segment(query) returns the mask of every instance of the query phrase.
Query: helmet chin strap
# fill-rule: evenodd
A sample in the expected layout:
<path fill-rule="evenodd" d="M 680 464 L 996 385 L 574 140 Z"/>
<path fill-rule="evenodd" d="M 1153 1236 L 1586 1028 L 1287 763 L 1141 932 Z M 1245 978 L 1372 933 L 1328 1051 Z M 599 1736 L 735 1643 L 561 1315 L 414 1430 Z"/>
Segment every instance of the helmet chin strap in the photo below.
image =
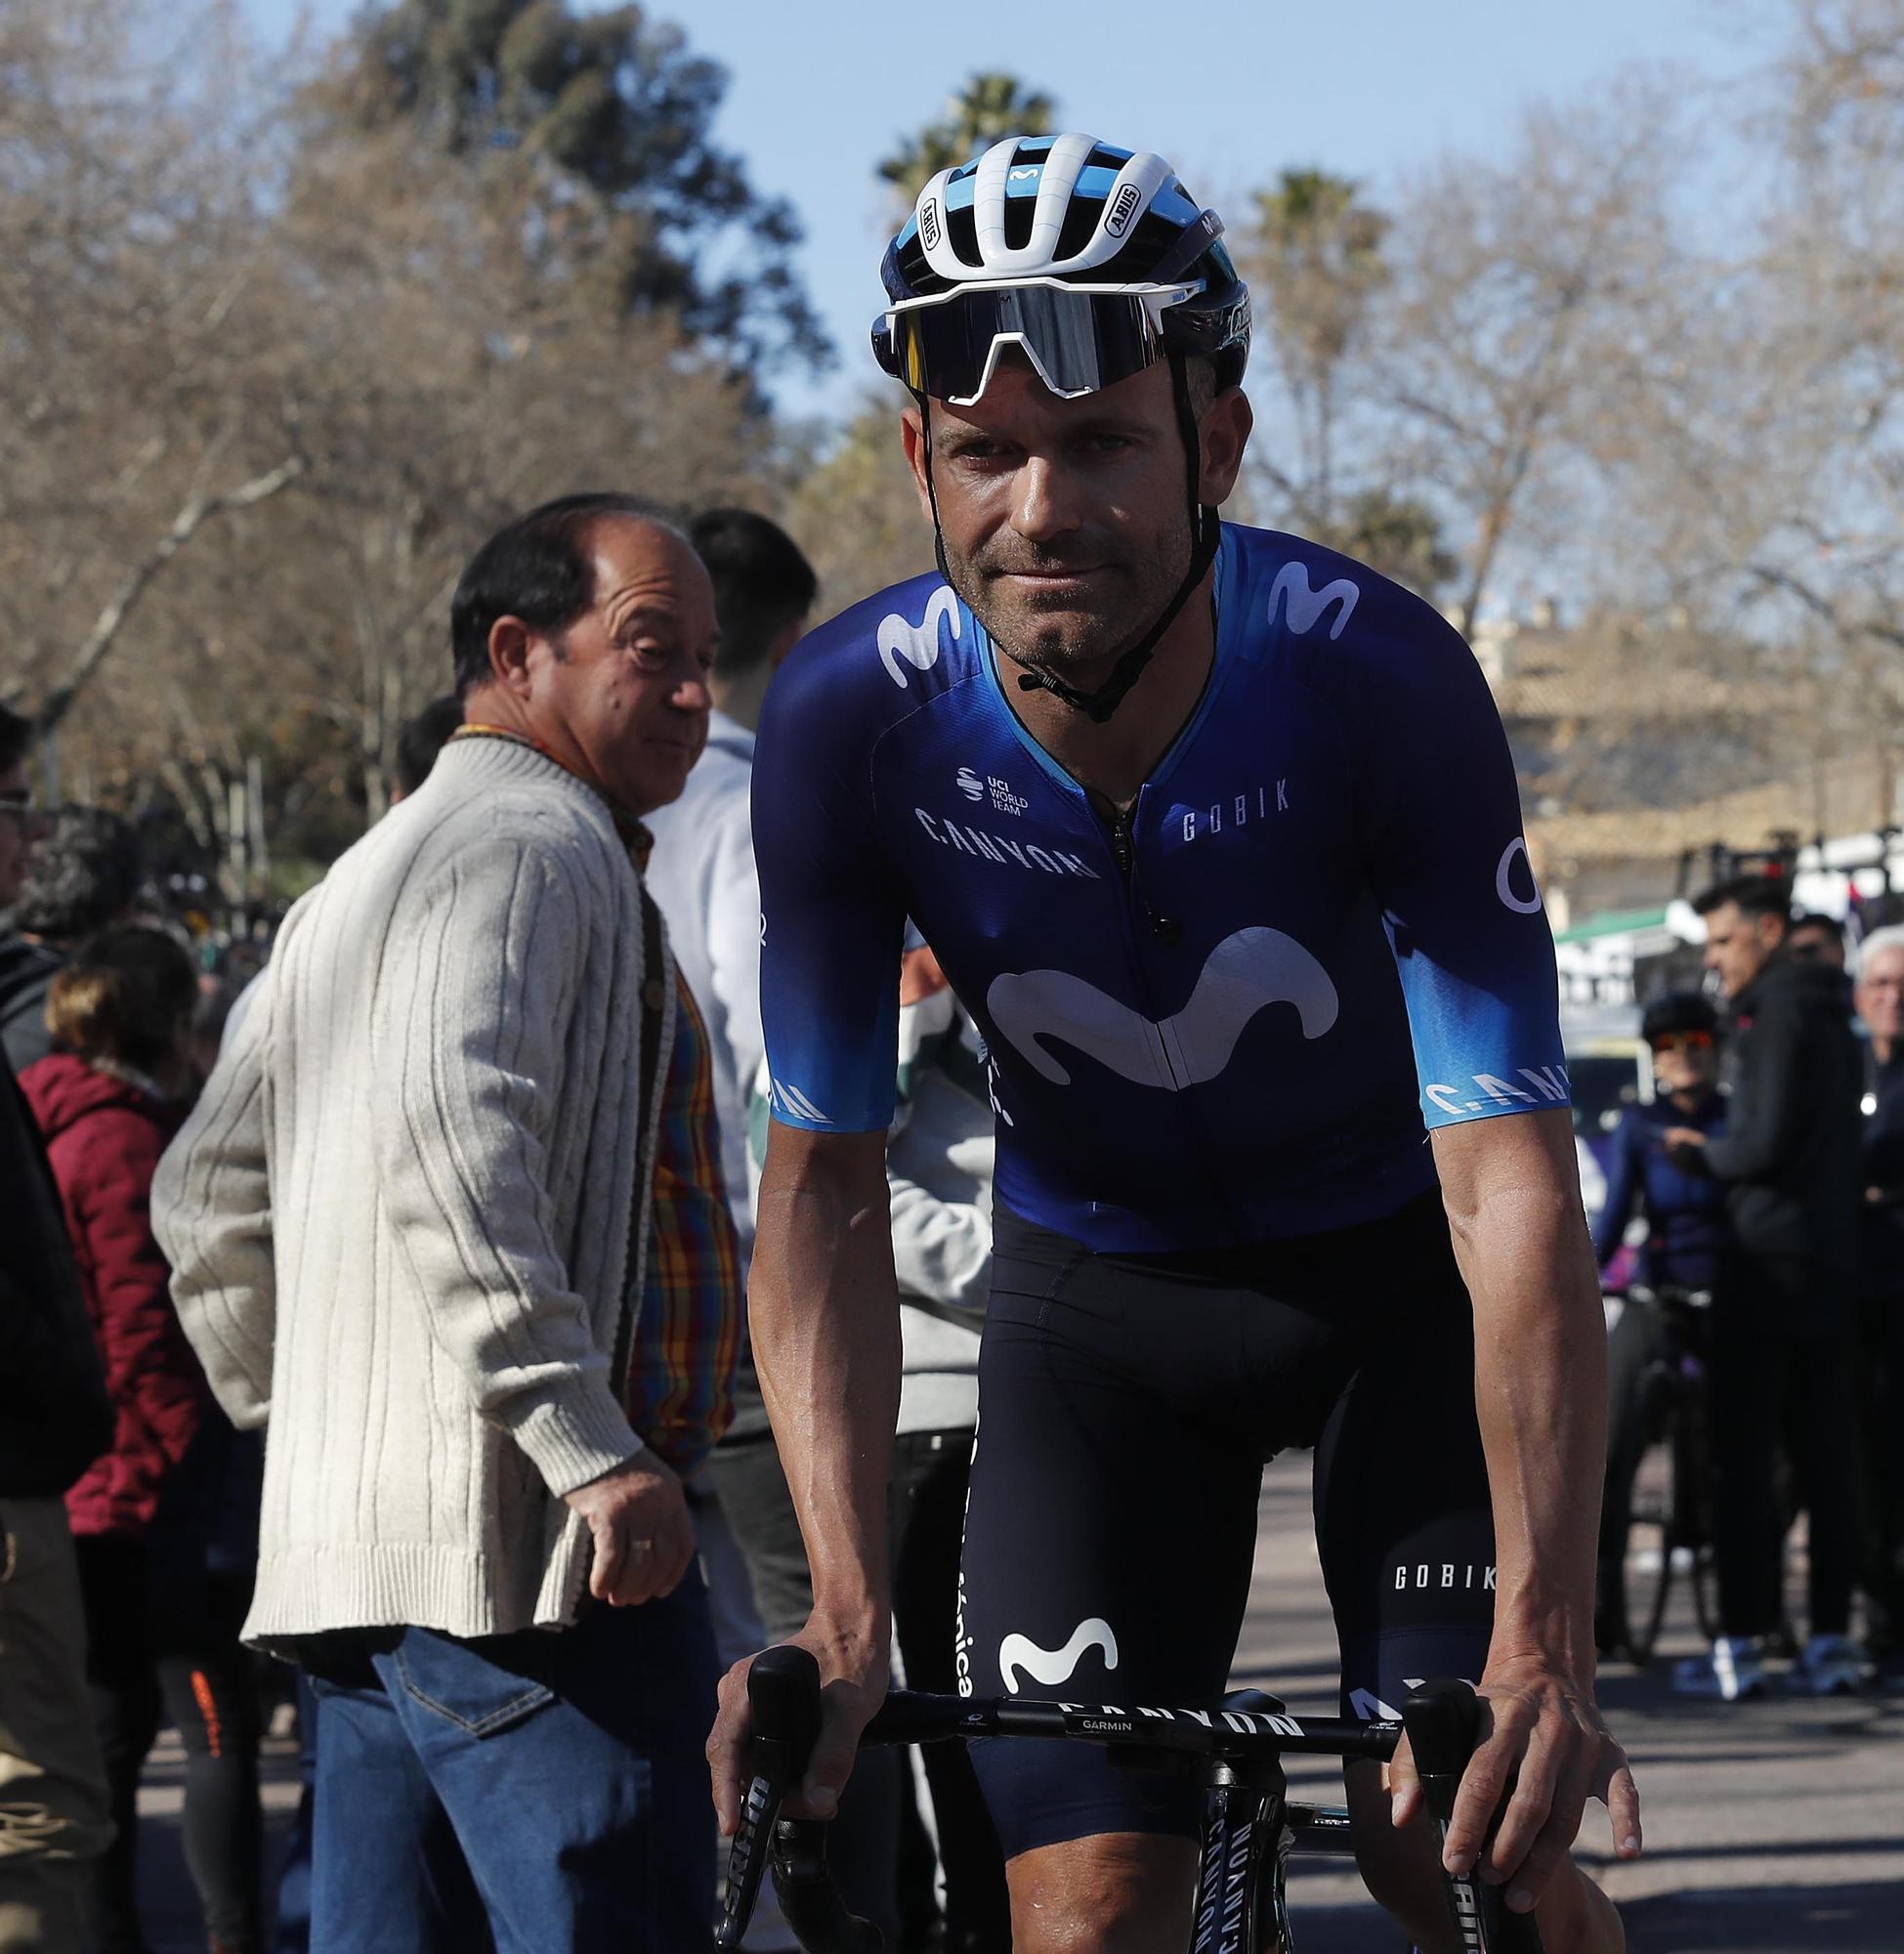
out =
<path fill-rule="evenodd" d="M 1187 574 L 1159 616 L 1136 643 L 1122 653 L 1104 683 L 1092 693 L 1080 690 L 1041 665 L 1032 664 L 1014 652 L 1013 658 L 1028 667 L 1018 675 L 1018 686 L 1025 691 L 1044 690 L 1100 725 L 1108 722 L 1148 665 L 1157 646 L 1207 573 L 1220 542 L 1220 516 L 1216 507 L 1200 503 L 1201 446 L 1182 353 L 1172 350 L 1167 355 L 1171 371 L 1174 403 L 1185 450 L 1193 546 Z M 921 411 L 926 487 L 934 522 L 935 554 L 941 575 L 951 584 L 931 470 L 929 400 L 922 392 L 914 395 Z"/>

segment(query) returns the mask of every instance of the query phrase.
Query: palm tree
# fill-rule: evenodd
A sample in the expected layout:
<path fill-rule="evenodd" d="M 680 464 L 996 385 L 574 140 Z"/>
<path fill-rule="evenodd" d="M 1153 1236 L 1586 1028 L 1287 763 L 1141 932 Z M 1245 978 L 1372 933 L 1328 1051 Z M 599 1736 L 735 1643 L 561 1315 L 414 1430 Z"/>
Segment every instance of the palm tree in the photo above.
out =
<path fill-rule="evenodd" d="M 877 167 L 880 178 L 892 186 L 909 210 L 925 183 L 942 170 L 957 166 L 994 142 L 1013 135 L 1050 134 L 1055 107 L 1053 97 L 1039 92 L 1026 92 L 1017 77 L 1001 72 L 975 73 L 958 93 L 948 99 L 944 117 L 905 142 Z"/>
<path fill-rule="evenodd" d="M 1372 297 L 1388 275 L 1381 251 L 1391 221 L 1359 200 L 1360 185 L 1317 168 L 1281 171 L 1276 187 L 1257 195 L 1257 223 L 1240 254 L 1298 417 L 1304 456 L 1296 499 L 1309 522 L 1327 524 L 1335 517 L 1334 449 L 1338 371 L 1365 322 Z"/>

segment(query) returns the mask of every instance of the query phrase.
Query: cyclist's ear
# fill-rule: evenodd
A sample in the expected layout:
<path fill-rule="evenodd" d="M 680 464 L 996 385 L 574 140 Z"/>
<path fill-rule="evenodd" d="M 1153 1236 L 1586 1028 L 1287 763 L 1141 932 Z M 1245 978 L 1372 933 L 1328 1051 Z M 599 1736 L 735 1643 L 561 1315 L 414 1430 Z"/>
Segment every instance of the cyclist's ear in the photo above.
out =
<path fill-rule="evenodd" d="M 912 476 L 921 513 L 936 527 L 937 519 L 929 474 L 928 437 L 921 412 L 916 404 L 909 403 L 901 411 L 901 440 L 907 461 Z"/>

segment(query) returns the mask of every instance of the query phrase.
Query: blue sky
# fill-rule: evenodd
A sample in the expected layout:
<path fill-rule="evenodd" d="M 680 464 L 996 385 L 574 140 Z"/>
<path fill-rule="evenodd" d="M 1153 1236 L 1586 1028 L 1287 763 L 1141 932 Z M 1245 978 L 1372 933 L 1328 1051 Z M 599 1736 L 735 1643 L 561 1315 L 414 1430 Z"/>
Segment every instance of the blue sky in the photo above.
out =
<path fill-rule="evenodd" d="M 791 199 L 807 231 L 800 268 L 840 358 L 820 383 L 789 377 L 773 390 L 791 412 L 823 411 L 849 402 L 872 372 L 865 330 L 880 300 L 876 267 L 892 212 L 873 169 L 901 136 L 934 119 L 947 96 L 971 72 L 999 67 L 1057 97 L 1061 125 L 1168 155 L 1196 193 L 1222 209 L 1286 166 L 1315 164 L 1384 189 L 1446 151 L 1499 153 L 1529 105 L 1580 98 L 1634 63 L 1677 64 L 1690 87 L 1734 76 L 1764 56 L 1765 44 L 1739 33 L 1752 0 L 1231 0 L 1163 9 L 1131 0 L 1039 7 L 1025 0 L 959 0 L 925 8 L 861 0 L 651 0 L 650 13 L 681 22 L 696 50 L 721 61 L 732 76 L 717 133 L 746 158 L 756 187 Z M 300 11 L 294 0 L 244 0 L 267 35 L 284 36 Z M 340 26 L 353 9 L 339 0 L 318 0 L 302 11 L 318 31 Z"/>

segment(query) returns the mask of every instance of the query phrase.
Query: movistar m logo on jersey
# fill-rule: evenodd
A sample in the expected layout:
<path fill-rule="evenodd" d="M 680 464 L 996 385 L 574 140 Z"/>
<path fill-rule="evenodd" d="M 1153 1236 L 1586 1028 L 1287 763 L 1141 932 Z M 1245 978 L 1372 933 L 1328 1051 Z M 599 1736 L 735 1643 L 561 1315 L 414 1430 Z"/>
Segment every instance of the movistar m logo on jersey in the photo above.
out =
<path fill-rule="evenodd" d="M 1047 1047 L 1052 1041 L 1070 1044 L 1132 1083 L 1178 1091 L 1215 1079 L 1225 1071 L 1246 1029 L 1260 1011 L 1277 1002 L 1295 1006 L 1304 1040 L 1318 1040 L 1333 1026 L 1339 1009 L 1336 988 L 1320 962 L 1296 940 L 1273 928 L 1257 926 L 1236 931 L 1213 949 L 1183 1010 L 1159 1023 L 1082 978 L 1054 968 L 998 976 L 987 992 L 987 1007 L 997 1029 L 1041 1076 L 1057 1084 L 1071 1083 L 1071 1075 Z"/>
<path fill-rule="evenodd" d="M 881 660 L 894 683 L 903 689 L 909 684 L 909 677 L 901 668 L 901 659 L 921 672 L 930 669 L 942 655 L 941 622 L 950 618 L 952 641 L 958 642 L 961 628 L 956 596 L 944 586 L 933 592 L 919 624 L 913 625 L 898 613 L 888 615 L 877 627 L 876 642 Z"/>
<path fill-rule="evenodd" d="M 1346 577 L 1333 579 L 1318 591 L 1311 587 L 1306 566 L 1296 561 L 1285 564 L 1273 583 L 1268 602 L 1268 619 L 1273 624 L 1282 607 L 1289 628 L 1297 635 L 1305 635 L 1333 606 L 1337 608 L 1328 635 L 1333 640 L 1339 639 L 1351 616 L 1361 594 L 1359 586 Z"/>

